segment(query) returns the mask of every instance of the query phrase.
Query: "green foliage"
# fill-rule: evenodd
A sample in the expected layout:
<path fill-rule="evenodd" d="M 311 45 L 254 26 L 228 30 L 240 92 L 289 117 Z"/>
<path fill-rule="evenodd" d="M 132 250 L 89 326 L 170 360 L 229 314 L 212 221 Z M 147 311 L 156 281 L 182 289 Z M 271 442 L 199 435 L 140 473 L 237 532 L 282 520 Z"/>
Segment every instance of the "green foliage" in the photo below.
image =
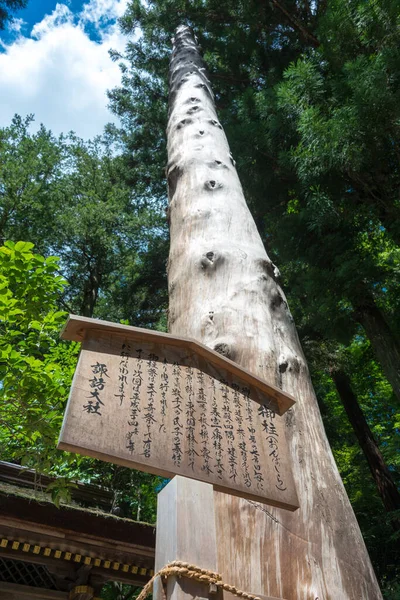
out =
<path fill-rule="evenodd" d="M 0 233 L 10 240 L 28 239 L 46 256 L 55 252 L 60 258 L 60 268 L 69 285 L 64 291 L 61 305 L 70 312 L 117 321 L 128 318 L 131 324 L 143 324 L 156 325 L 163 314 L 166 302 L 165 258 L 168 238 L 164 212 L 156 201 L 147 201 L 133 189 L 125 158 L 117 154 L 115 141 L 108 134 L 87 143 L 72 134 L 56 138 L 42 126 L 36 134 L 29 132 L 33 117 L 23 119 L 15 116 L 10 127 L 0 129 Z"/>
<path fill-rule="evenodd" d="M 63 270 L 70 284 L 71 294 L 66 294 L 66 301 L 76 307 L 77 312 L 86 316 L 107 316 L 116 319 L 133 317 L 131 308 L 129 313 L 119 310 L 120 296 L 128 285 L 132 296 L 136 293 L 131 289 L 136 287 L 140 296 L 139 285 L 136 281 L 145 270 L 142 265 L 147 259 L 147 251 L 166 239 L 162 228 L 164 216 L 152 207 L 138 202 L 131 187 L 122 176 L 123 166 L 119 157 L 113 155 L 112 146 L 103 138 L 86 143 L 74 137 L 68 149 L 67 169 L 52 192 L 53 205 L 63 207 L 54 214 L 56 236 L 50 241 L 62 260 Z M 139 308 L 137 300 L 135 310 Z"/>
<path fill-rule="evenodd" d="M 124 584 L 117 582 L 108 582 L 103 588 L 101 593 L 101 597 L 104 600 L 130 600 L 136 597 L 140 593 L 141 589 L 136 587 Z"/>
<path fill-rule="evenodd" d="M 112 512 L 118 516 L 129 518 L 148 523 L 155 523 L 157 510 L 156 495 L 164 486 L 167 480 L 143 472 L 96 460 L 82 458 L 72 465 L 65 464 L 63 469 L 58 469 L 58 473 L 70 479 L 78 479 L 82 482 L 96 484 L 114 492 Z"/>
<path fill-rule="evenodd" d="M 76 365 L 79 344 L 59 341 L 59 332 L 65 321 L 66 313 L 58 310 L 58 302 L 67 282 L 59 273 L 59 259 L 53 256 L 46 258 L 33 252 L 33 244 L 28 242 L 8 242 L 0 248 L 0 381 L 0 445 L 2 449 L 2 460 L 8 460 L 59 477 L 47 488 L 57 507 L 61 501 L 69 502 L 77 479 L 105 487 L 114 491 L 113 508 L 118 515 L 154 523 L 156 516 L 156 491 L 161 489 L 165 480 L 147 474 L 58 451 L 56 447 L 69 390 Z"/>
<path fill-rule="evenodd" d="M 58 509 L 62 500 L 66 503 L 70 503 L 72 498 L 71 497 L 71 490 L 78 487 L 78 486 L 67 478 L 58 477 L 58 478 L 47 486 L 46 492 L 51 492 L 51 496 L 52 500 Z"/>
<path fill-rule="evenodd" d="M 285 148 L 285 158 L 297 176 L 298 212 L 285 218 L 278 234 L 277 244 L 283 260 L 292 263 L 287 275 L 289 287 L 294 280 L 300 282 L 309 314 L 318 303 L 328 311 L 332 335 L 342 340 L 346 325 L 341 315 L 345 310 L 355 323 L 359 322 L 359 310 L 368 296 L 385 310 L 394 333 L 398 334 L 395 316 L 398 305 L 398 287 L 399 199 L 398 195 L 399 169 L 399 60 L 398 1 L 342 2 L 331 0 L 318 23 L 316 30 L 322 45 L 316 51 L 306 52 L 287 68 L 282 81 L 276 86 L 278 108 L 285 116 L 284 125 L 291 133 L 291 144 Z M 317 315 L 319 322 L 326 311 L 322 310 Z M 293 255 L 297 260 L 297 269 L 293 262 Z"/>
<path fill-rule="evenodd" d="M 58 259 L 52 255 L 46 259 L 33 252 L 33 244 L 19 241 L 15 243 L 8 241 L 0 249 L 0 350 L 1 354 L 0 371 L 0 444 L 4 449 L 2 459 L 17 460 L 27 466 L 33 466 L 44 472 L 49 471 L 60 459 L 55 447 L 78 349 L 76 344 L 71 345 L 61 344 L 57 338 L 66 314 L 58 309 L 58 300 L 66 282 L 58 273 Z"/>
<path fill-rule="evenodd" d="M 33 239 L 33 235 L 27 235 L 28 230 L 30 234 L 35 231 L 35 240 L 37 249 L 43 252 L 44 246 L 41 241 L 48 236 L 51 231 L 52 220 L 47 218 L 53 213 L 53 207 L 50 201 L 50 190 L 59 176 L 64 150 L 64 139 L 62 135 L 58 140 L 42 126 L 35 134 L 30 134 L 30 127 L 33 121 L 33 115 L 28 116 L 24 119 L 16 115 L 13 119 L 10 126 L 0 129 L 0 235 L 3 239 L 12 239 L 16 241 L 20 239 Z M 46 220 L 43 215 L 48 215 Z"/>

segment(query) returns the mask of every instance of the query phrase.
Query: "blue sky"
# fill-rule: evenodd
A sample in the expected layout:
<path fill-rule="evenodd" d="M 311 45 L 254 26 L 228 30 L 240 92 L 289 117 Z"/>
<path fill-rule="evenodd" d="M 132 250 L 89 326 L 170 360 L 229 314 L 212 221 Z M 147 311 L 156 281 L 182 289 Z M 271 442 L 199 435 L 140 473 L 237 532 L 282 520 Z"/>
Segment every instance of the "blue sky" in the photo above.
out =
<path fill-rule="evenodd" d="M 119 31 L 117 20 L 124 13 L 129 0 L 29 0 L 27 8 L 15 13 L 15 19 L 0 36 L 0 126 L 7 126 L 16 112 L 22 116 L 34 112 L 37 126 L 42 123 L 56 134 L 73 130 L 80 136 L 87 139 L 101 132 L 105 124 L 115 118 L 107 108 L 106 91 L 120 84 L 120 72 L 118 66 L 110 60 L 108 53 L 109 48 L 123 50 L 127 40 Z"/>
<path fill-rule="evenodd" d="M 23 30 L 26 32 L 30 31 L 36 23 L 40 22 L 47 14 L 51 14 L 56 7 L 57 1 L 55 0 L 28 0 L 28 4 L 26 8 L 18 11 L 14 11 L 13 14 L 17 19 L 22 19 L 25 23 Z M 68 5 L 72 12 L 76 13 L 80 12 L 84 3 L 84 0 L 75 0 L 65 1 L 64 2 L 60 2 Z M 0 38 L 4 41 L 10 41 L 14 39 L 12 31 L 7 30 L 0 32 Z"/>

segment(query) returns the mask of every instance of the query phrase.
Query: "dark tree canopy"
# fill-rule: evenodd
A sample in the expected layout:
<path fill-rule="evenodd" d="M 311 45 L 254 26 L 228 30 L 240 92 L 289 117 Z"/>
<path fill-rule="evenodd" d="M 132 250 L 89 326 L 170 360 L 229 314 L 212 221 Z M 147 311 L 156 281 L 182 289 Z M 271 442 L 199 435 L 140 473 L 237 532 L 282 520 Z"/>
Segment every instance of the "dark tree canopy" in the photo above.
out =
<path fill-rule="evenodd" d="M 5 28 L 7 21 L 12 21 L 13 17 L 12 12 L 25 8 L 28 4 L 28 0 L 0 0 L 0 30 Z"/>

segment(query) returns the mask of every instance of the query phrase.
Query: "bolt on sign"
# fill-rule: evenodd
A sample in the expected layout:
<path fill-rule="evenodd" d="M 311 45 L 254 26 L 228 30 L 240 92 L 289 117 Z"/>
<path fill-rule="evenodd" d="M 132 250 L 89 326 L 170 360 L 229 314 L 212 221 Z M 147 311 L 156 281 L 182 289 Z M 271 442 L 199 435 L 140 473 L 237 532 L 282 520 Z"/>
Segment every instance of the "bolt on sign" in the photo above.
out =
<path fill-rule="evenodd" d="M 282 415 L 295 403 L 292 397 L 248 372 L 237 364 L 197 342 L 163 333 L 70 315 L 62 334 L 63 339 L 82 341 L 82 348 L 72 385 L 58 446 L 61 449 L 97 458 L 166 477 L 180 475 L 210 483 L 221 491 L 292 510 L 299 507 L 290 465 Z"/>

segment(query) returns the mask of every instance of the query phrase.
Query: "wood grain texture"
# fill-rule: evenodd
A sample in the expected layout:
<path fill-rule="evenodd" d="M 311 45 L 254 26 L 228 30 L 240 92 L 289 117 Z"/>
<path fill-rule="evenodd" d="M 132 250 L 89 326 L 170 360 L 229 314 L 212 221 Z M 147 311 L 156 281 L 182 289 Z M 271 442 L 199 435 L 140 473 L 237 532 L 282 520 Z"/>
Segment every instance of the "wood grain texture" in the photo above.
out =
<path fill-rule="evenodd" d="M 160 338 L 142 333 L 140 340 L 127 329 L 124 334 L 105 329 L 90 329 L 85 337 L 73 382 L 59 442 L 59 448 L 123 465 L 167 477 L 177 474 L 214 484 L 218 489 L 244 497 L 293 510 L 299 506 L 291 471 L 282 419 L 264 404 L 269 400 L 253 385 L 248 384 L 248 379 L 232 379 L 231 373 L 209 362 L 185 345 L 169 345 L 169 336 Z"/>
<path fill-rule="evenodd" d="M 266 404 L 281 416 L 295 403 L 294 397 L 284 392 L 278 387 L 268 383 L 236 363 L 195 340 L 171 335 L 166 333 L 140 328 L 74 315 L 69 315 L 67 322 L 61 333 L 61 339 L 83 342 L 90 332 L 102 332 L 110 334 L 124 335 L 132 341 L 142 341 L 152 343 L 158 343 L 166 346 L 177 347 L 186 352 L 195 354 L 203 359 L 218 369 L 223 369 L 226 377 L 231 377 L 257 389 L 260 396 L 257 400 L 262 404 Z"/>
<path fill-rule="evenodd" d="M 188 27 L 180 27 L 176 34 L 170 69 L 170 114 L 168 128 L 168 167 L 170 235 L 171 241 L 168 269 L 170 302 L 169 311 L 169 330 L 174 335 L 191 337 L 232 359 L 259 377 L 295 396 L 296 405 L 285 414 L 286 433 L 300 504 L 298 512 L 290 513 L 215 492 L 219 570 L 225 579 L 253 593 L 299 600 L 379 600 L 381 594 L 359 528 L 329 447 L 305 360 L 284 294 L 278 282 L 279 271 L 268 257 L 246 203 L 225 135 L 217 117 L 209 81 L 194 39 Z"/>
<path fill-rule="evenodd" d="M 156 548 L 156 557 L 155 568 L 156 572 L 167 564 L 175 560 L 179 560 L 193 564 L 201 568 L 216 571 L 217 563 L 217 547 L 215 523 L 213 489 L 211 485 L 177 476 L 158 494 Z M 207 600 L 221 600 L 221 592 L 209 594 L 209 585 L 184 578 L 169 577 L 166 586 L 166 592 L 168 600 L 191 600 L 195 598 Z M 154 593 L 155 600 L 160 600 L 164 597 L 161 588 L 162 582 L 158 579 L 155 586 Z"/>

